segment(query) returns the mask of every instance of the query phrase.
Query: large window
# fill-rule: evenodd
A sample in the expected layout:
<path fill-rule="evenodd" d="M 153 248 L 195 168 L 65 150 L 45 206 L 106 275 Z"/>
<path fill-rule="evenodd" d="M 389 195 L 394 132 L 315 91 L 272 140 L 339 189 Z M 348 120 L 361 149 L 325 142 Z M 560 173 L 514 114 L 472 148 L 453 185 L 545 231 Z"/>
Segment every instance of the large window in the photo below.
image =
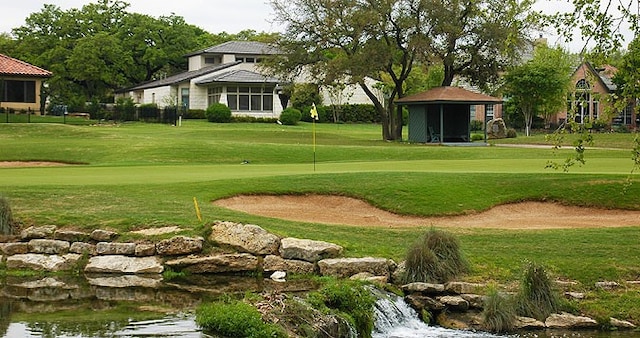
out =
<path fill-rule="evenodd" d="M 207 92 L 208 96 L 208 106 L 210 106 L 216 103 L 220 103 L 220 101 L 222 93 L 222 87 L 209 87 Z"/>
<path fill-rule="evenodd" d="M 2 93 L 0 93 L 1 101 L 6 102 L 35 103 L 36 99 L 35 81 L 7 80 L 0 86 L 2 89 Z"/>
<path fill-rule="evenodd" d="M 254 87 L 242 86 L 233 86 L 227 88 L 227 99 L 229 108 L 233 111 L 273 111 L 273 87 L 268 87 L 258 86 Z"/>
<path fill-rule="evenodd" d="M 588 121 L 593 121 L 598 118 L 599 106 L 599 101 L 591 93 L 591 89 L 589 83 L 585 79 L 581 79 L 576 84 L 576 90 L 574 96 L 574 102 L 569 102 L 568 106 L 571 111 L 573 107 L 575 115 L 574 120 L 578 123 L 584 123 Z"/>
<path fill-rule="evenodd" d="M 189 109 L 189 95 L 190 91 L 189 88 L 182 88 L 181 91 L 181 99 L 182 107 L 185 109 Z"/>

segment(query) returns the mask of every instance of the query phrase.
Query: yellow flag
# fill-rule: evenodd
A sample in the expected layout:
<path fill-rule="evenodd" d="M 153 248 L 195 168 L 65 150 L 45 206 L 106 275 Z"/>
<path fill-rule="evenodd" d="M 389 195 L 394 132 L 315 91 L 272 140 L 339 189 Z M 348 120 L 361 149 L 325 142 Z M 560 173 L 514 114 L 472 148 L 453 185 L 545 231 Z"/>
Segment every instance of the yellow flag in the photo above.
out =
<path fill-rule="evenodd" d="M 311 111 L 310 109 L 310 114 L 313 119 L 317 120 L 319 119 L 317 110 L 314 102 L 312 105 Z"/>

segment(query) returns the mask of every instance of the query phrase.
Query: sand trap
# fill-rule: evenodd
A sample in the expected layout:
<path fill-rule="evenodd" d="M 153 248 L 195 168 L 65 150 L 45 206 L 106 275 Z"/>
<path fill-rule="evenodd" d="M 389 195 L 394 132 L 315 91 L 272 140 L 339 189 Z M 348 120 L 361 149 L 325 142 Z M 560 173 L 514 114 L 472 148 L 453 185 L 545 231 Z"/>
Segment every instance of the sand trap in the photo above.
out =
<path fill-rule="evenodd" d="M 214 201 L 215 205 L 252 214 L 295 221 L 319 223 L 385 227 L 414 227 L 427 226 L 469 228 L 528 229 L 550 229 L 640 226 L 640 211 L 614 210 L 586 208 L 565 206 L 554 203 L 534 202 L 525 202 L 498 206 L 484 212 L 467 215 L 444 217 L 417 217 L 397 215 L 374 207 L 367 203 L 357 199 L 339 196 L 312 195 L 298 196 L 240 196 Z"/>
<path fill-rule="evenodd" d="M 55 166 L 65 166 L 69 164 L 58 162 L 36 161 L 0 161 L 0 167 L 32 167 Z"/>

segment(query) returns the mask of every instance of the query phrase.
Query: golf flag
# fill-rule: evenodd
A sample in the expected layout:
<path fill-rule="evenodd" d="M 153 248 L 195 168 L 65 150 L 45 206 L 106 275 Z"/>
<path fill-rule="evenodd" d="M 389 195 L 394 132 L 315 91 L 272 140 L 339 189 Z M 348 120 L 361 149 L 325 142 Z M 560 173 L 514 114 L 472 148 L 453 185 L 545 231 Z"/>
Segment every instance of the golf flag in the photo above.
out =
<path fill-rule="evenodd" d="M 315 103 L 313 103 L 311 108 L 310 113 L 312 120 L 313 150 L 313 157 L 314 173 L 316 169 L 316 144 L 315 125 L 315 121 L 319 119 L 318 116 L 317 107 L 316 109 Z"/>
<path fill-rule="evenodd" d="M 315 120 L 319 120 L 319 118 L 316 106 L 315 107 L 315 103 L 313 103 L 310 112 L 311 118 Z"/>

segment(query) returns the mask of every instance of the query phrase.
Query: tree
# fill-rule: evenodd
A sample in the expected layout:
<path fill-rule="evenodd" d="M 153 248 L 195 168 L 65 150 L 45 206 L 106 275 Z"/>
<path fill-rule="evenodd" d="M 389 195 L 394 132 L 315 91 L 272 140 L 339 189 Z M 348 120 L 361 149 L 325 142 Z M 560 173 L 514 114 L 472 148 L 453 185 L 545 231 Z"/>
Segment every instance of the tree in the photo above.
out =
<path fill-rule="evenodd" d="M 570 86 L 572 63 L 571 59 L 565 51 L 558 47 L 554 48 L 549 48 L 545 46 L 538 46 L 535 51 L 533 59 L 510 70 L 505 76 L 504 94 L 521 112 L 524 116 L 526 135 L 529 136 L 533 118 L 537 115 L 543 115 L 546 119 L 564 107 Z"/>

